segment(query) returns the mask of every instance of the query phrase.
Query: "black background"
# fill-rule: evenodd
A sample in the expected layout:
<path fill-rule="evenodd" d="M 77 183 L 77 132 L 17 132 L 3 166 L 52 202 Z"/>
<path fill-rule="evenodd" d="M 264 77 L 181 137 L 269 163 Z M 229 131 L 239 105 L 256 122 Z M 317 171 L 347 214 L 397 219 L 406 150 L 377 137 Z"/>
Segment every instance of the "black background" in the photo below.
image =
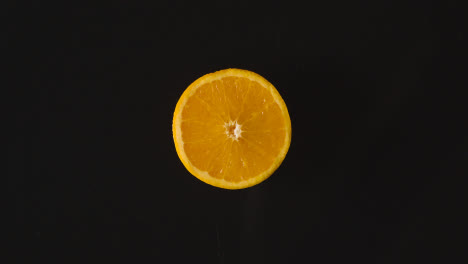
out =
<path fill-rule="evenodd" d="M 14 204 L 16 264 L 26 257 L 47 263 L 182 263 L 295 263 L 299 262 L 334 263 L 349 261 L 364 263 L 450 263 L 467 246 L 454 242 L 462 238 L 458 230 L 463 212 L 463 178 L 467 173 L 465 97 L 458 91 L 465 89 L 462 62 L 467 58 L 462 43 L 466 38 L 460 6 L 449 2 L 339 1 L 316 1 L 307 5 L 287 1 L 262 3 L 243 1 L 223 1 L 212 3 L 114 1 L 111 5 L 86 4 L 61 6 L 38 3 L 29 6 L 11 5 L 8 10 L 17 14 L 8 21 L 7 44 L 14 57 L 9 69 L 19 73 L 14 90 L 22 99 L 11 108 L 15 133 L 8 141 L 9 185 Z M 293 132 L 291 147 L 283 164 L 267 181 L 248 189 L 233 191 L 219 189 L 201 182 L 187 172 L 175 152 L 171 128 L 173 111 L 182 92 L 194 80 L 207 73 L 230 67 L 246 69 L 259 73 L 275 85 L 288 106 Z"/>

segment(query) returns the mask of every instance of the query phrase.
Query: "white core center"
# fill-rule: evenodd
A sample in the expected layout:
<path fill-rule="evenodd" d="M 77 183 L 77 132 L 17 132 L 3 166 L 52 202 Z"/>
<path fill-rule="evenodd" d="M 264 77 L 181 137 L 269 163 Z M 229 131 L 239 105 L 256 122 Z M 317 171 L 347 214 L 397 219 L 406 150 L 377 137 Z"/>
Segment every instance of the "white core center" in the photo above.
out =
<path fill-rule="evenodd" d="M 239 124 L 238 125 L 237 121 L 229 121 L 227 124 L 226 122 L 224 126 L 225 128 L 225 132 L 228 137 L 232 139 L 237 141 L 239 137 L 241 137 L 242 132 L 243 132 L 241 128 L 243 126 Z"/>

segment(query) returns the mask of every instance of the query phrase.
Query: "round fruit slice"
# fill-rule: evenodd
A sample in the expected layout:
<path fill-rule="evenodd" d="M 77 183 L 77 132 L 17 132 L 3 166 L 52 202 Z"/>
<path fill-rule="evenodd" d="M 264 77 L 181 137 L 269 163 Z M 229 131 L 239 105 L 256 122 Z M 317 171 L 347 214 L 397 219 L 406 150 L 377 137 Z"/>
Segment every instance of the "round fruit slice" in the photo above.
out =
<path fill-rule="evenodd" d="M 277 169 L 284 159 L 289 148 L 291 137 L 291 124 L 286 105 L 278 92 L 272 84 L 258 74 L 246 70 L 234 69 L 227 69 L 205 75 L 194 82 L 185 90 L 178 102 L 174 113 L 173 124 L 173 136 L 177 153 L 182 162 L 189 172 L 202 181 L 217 187 L 229 189 L 241 189 L 255 185 L 265 180 Z"/>

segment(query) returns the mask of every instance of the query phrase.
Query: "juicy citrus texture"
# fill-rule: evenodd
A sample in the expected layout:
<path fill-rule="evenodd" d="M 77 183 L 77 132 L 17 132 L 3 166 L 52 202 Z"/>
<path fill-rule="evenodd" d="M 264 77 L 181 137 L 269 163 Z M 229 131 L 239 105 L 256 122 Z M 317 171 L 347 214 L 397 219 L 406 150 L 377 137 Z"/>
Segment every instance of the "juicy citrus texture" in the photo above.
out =
<path fill-rule="evenodd" d="M 185 167 L 195 176 L 204 182 L 214 186 L 229 189 L 239 189 L 249 187 L 261 182 L 270 176 L 279 166 L 285 157 L 289 147 L 291 138 L 291 125 L 289 115 L 285 104 L 275 87 L 258 74 L 249 71 L 237 69 L 227 69 L 203 76 L 189 86 L 178 101 L 174 115 L 173 124 L 173 135 L 177 152 Z"/>

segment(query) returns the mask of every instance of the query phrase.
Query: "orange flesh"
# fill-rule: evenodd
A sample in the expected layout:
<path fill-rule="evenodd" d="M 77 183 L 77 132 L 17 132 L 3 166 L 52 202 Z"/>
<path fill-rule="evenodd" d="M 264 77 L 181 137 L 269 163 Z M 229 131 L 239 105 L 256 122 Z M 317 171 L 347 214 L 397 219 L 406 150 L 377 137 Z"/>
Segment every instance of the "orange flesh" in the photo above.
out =
<path fill-rule="evenodd" d="M 231 182 L 238 182 L 247 180 L 260 174 L 270 168 L 285 145 L 287 124 L 282 115 L 281 109 L 269 90 L 258 83 L 243 77 L 225 77 L 200 86 L 187 100 L 181 115 L 181 134 L 184 151 L 193 166 L 202 171 L 208 172 L 211 177 Z"/>

